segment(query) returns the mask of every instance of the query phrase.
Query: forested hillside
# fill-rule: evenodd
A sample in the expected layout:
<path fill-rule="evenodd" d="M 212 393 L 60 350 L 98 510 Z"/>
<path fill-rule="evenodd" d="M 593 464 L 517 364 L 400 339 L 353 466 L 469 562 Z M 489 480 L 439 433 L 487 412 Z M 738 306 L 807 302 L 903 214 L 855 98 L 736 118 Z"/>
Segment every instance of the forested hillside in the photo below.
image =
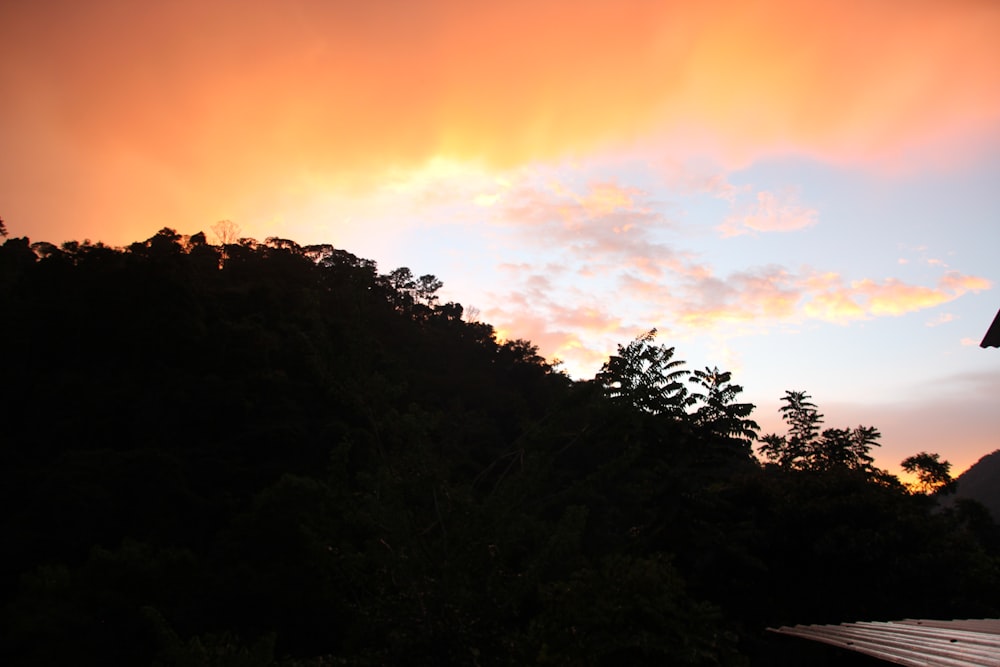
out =
<path fill-rule="evenodd" d="M 991 513 L 995 522 L 1000 518 L 1000 449 L 983 457 L 957 478 L 955 495 L 956 499 L 969 499 L 977 501 L 986 507 Z"/>
<path fill-rule="evenodd" d="M 973 503 L 939 511 L 932 496 L 911 492 L 871 462 L 880 435 L 874 427 L 820 430 L 821 416 L 803 391 L 785 396 L 786 434 L 761 434 L 728 372 L 687 369 L 676 351 L 647 334 L 622 345 L 593 381 L 573 381 L 548 364 L 529 341 L 498 341 L 490 324 L 466 321 L 460 304 L 439 302 L 439 280 L 401 268 L 381 275 L 375 263 L 327 245 L 301 247 L 290 240 L 241 241 L 219 246 L 166 229 L 126 248 L 9 238 L 0 248 L 3 450 L 0 662 L 9 665 L 761 665 L 802 664 L 799 643 L 764 632 L 771 625 L 923 617 L 978 617 L 1000 614 L 1000 542 L 996 525 Z"/>

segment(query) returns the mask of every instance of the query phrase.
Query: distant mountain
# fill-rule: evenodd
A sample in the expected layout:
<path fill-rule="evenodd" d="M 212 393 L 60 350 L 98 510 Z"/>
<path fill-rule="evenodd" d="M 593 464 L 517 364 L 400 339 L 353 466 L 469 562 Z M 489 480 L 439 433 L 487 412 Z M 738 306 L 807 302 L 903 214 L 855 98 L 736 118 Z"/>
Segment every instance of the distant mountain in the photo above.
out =
<path fill-rule="evenodd" d="M 1000 522 L 1000 448 L 992 453 L 985 456 L 957 478 L 958 483 L 955 497 L 974 499 L 986 506 L 991 512 L 995 521 Z"/>

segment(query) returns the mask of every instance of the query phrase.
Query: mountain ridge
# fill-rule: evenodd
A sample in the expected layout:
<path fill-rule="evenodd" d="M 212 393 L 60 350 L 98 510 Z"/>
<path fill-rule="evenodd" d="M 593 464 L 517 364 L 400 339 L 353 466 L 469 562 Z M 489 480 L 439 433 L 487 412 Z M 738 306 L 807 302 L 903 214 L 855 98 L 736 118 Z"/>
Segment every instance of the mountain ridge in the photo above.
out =
<path fill-rule="evenodd" d="M 955 493 L 955 499 L 965 498 L 975 500 L 981 503 L 989 509 L 995 521 L 1000 521 L 1000 448 L 981 458 L 957 478 L 957 489 Z"/>

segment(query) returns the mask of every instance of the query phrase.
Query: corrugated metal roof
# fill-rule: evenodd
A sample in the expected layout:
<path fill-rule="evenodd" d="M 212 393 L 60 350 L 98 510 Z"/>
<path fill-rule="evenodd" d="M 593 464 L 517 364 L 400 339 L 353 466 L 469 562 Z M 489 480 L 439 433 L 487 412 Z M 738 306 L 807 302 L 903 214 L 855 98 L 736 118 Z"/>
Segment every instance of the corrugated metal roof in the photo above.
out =
<path fill-rule="evenodd" d="M 893 622 L 862 622 L 833 625 L 797 625 L 793 627 L 768 628 L 773 632 L 806 638 L 873 656 L 891 663 L 913 667 L 1000 667 L 1000 619 L 940 620 L 925 620 L 907 619 Z"/>

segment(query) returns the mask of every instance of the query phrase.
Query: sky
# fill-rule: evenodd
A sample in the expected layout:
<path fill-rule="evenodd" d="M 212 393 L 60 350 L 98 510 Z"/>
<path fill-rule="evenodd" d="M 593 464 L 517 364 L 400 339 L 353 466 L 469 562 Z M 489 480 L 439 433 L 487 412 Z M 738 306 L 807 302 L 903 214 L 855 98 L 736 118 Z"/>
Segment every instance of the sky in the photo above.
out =
<path fill-rule="evenodd" d="M 377 262 L 383 274 L 402 265 L 445 281 L 442 293 L 509 339 L 529 339 L 574 378 L 591 379 L 615 348 L 651 328 L 691 368 L 731 370 L 765 432 L 784 432 L 776 411 L 786 390 L 807 390 L 831 427 L 874 425 L 883 433 L 876 464 L 898 473 L 901 459 L 921 451 L 937 452 L 959 472 L 1000 446 L 1000 351 L 977 347 L 1000 304 L 1000 4 L 992 0 L 811 0 L 704 0 L 698 3 L 633 0 L 389 0 L 119 1 L 16 0 L 0 4 L 0 213 L 11 235 L 55 243 L 87 239 L 117 246 L 148 238 L 164 226 L 189 235 L 231 219 L 246 236 L 331 244 Z"/>

